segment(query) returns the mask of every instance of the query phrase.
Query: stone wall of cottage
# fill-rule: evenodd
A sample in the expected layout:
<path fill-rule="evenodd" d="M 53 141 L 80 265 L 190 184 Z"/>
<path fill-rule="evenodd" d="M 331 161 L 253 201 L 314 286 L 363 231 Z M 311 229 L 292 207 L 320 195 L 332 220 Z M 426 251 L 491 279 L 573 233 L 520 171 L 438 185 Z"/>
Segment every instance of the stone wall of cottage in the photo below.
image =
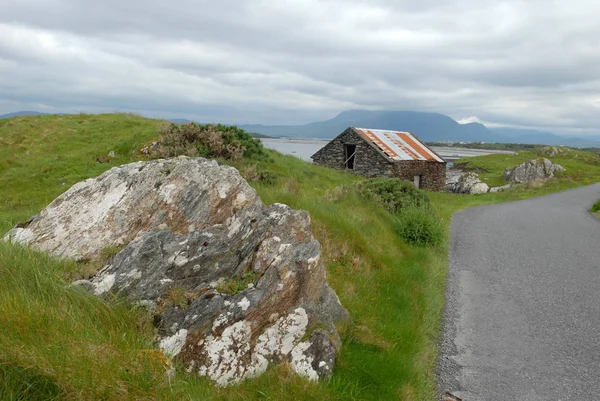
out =
<path fill-rule="evenodd" d="M 444 190 L 446 178 L 446 163 L 442 163 L 434 161 L 412 160 L 395 162 L 391 169 L 391 176 L 414 182 L 414 176 L 421 176 L 420 183 L 420 188 L 428 190 L 440 192 Z"/>
<path fill-rule="evenodd" d="M 389 161 L 383 153 L 367 142 L 351 128 L 349 128 L 312 156 L 314 163 L 336 169 L 345 170 L 346 166 L 345 144 L 351 144 L 356 145 L 356 151 L 353 170 L 348 170 L 369 178 L 382 176 L 391 177 L 396 177 L 414 182 L 414 176 L 421 176 L 421 188 L 434 191 L 444 191 L 446 172 L 446 164 L 432 161 L 408 160 L 395 162 Z"/>
<path fill-rule="evenodd" d="M 344 144 L 351 144 L 356 145 L 356 151 L 353 170 L 348 170 L 369 178 L 381 176 L 390 176 L 391 170 L 393 163 L 389 161 L 373 146 L 360 137 L 353 129 L 349 128 L 312 156 L 314 163 L 336 169 L 342 170 L 346 169 L 346 158 Z"/>

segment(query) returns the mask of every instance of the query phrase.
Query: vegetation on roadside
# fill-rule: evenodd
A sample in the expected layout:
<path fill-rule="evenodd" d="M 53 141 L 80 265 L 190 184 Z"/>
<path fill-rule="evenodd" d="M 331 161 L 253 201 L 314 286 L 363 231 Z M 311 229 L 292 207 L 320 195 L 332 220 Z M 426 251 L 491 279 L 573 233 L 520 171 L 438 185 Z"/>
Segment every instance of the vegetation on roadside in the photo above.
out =
<path fill-rule="evenodd" d="M 372 201 L 380 204 L 391 213 L 396 213 L 409 206 L 424 207 L 429 207 L 430 201 L 425 192 L 415 188 L 413 184 L 407 181 L 396 178 L 387 178 L 381 177 L 358 182 L 355 186 L 359 193 Z"/>
<path fill-rule="evenodd" d="M 425 191 L 415 188 L 413 184 L 407 181 L 396 178 L 385 178 L 381 177 L 357 182 L 355 189 L 364 197 L 373 202 L 378 203 L 393 215 L 392 220 L 393 229 L 406 243 L 421 246 L 436 246 L 443 242 L 445 228 L 430 205 L 430 200 Z"/>
<path fill-rule="evenodd" d="M 593 206 L 592 205 L 591 212 L 594 213 L 600 212 L 600 200 L 599 200 Z"/>
<path fill-rule="evenodd" d="M 247 176 L 257 173 L 250 180 L 265 204 L 279 202 L 310 211 L 314 235 L 321 243 L 330 283 L 353 318 L 353 323 L 341 329 L 343 347 L 332 379 L 317 384 L 300 379 L 284 364 L 269 370 L 265 375 L 230 388 L 216 388 L 210 381 L 179 372 L 169 379 L 165 374 L 171 366 L 153 346 L 152 316 L 117 299 L 103 301 L 67 285 L 80 265 L 51 258 L 27 249 L 0 242 L 0 360 L 0 399 L 18 399 L 22 393 L 38 399 L 209 399 L 396 400 L 430 400 L 436 398 L 434 373 L 447 263 L 447 233 L 452 212 L 466 207 L 524 198 L 600 181 L 600 165 L 596 156 L 583 152 L 551 159 L 568 169 L 563 175 L 546 183 L 516 186 L 505 192 L 475 196 L 425 192 L 429 208 L 404 198 L 421 199 L 421 192 L 414 192 L 405 184 L 394 184 L 384 180 L 374 185 L 355 175 L 318 166 L 262 149 L 265 157 L 243 156 L 232 160 L 221 154 L 219 161 L 235 166 Z M 97 175 L 112 167 L 138 159 L 140 147 L 157 140 L 162 122 L 125 114 L 107 115 L 37 116 L 0 120 L 0 228 L 0 236 L 17 223 L 28 219 L 76 182 Z M 496 155 L 467 159 L 473 168 L 484 168 L 489 179 L 500 177 L 505 167 L 512 167 L 532 157 L 529 153 L 511 156 Z M 406 235 L 402 231 L 411 224 L 399 221 L 414 213 L 416 221 L 441 227 L 441 237 L 432 241 L 420 236 L 418 225 Z M 184 306 L 195 295 L 174 291 L 168 302 Z M 372 185 L 369 196 L 363 192 Z"/>

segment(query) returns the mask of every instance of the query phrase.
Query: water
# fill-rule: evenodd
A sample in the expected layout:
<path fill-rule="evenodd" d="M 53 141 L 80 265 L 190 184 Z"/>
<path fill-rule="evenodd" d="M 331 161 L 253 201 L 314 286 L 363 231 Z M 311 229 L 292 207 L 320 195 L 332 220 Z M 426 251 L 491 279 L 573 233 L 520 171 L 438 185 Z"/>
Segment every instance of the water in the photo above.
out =
<path fill-rule="evenodd" d="M 326 140 L 314 140 L 292 139 L 278 139 L 264 138 L 260 140 L 266 148 L 272 149 L 284 154 L 295 156 L 303 160 L 311 162 L 312 161 L 311 156 L 323 147 L 330 141 Z"/>
<path fill-rule="evenodd" d="M 312 161 L 310 157 L 329 142 L 329 140 L 307 139 L 284 139 L 264 138 L 260 140 L 266 148 L 272 149 L 284 154 L 295 156 L 303 160 L 311 162 Z M 464 157 L 470 157 L 493 154 L 513 154 L 515 152 L 494 150 L 470 149 L 455 147 L 430 147 L 450 164 L 457 159 Z"/>

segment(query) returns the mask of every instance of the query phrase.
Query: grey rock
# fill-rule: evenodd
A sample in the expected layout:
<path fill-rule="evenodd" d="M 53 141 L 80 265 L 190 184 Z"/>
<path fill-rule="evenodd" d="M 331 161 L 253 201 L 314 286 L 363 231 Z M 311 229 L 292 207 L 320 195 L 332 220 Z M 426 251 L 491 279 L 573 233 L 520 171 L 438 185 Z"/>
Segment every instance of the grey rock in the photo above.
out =
<path fill-rule="evenodd" d="M 350 318 L 334 292 L 328 285 L 325 269 L 320 259 L 321 247 L 311 234 L 309 214 L 281 204 L 264 206 L 253 189 L 242 179 L 237 170 L 203 159 L 179 158 L 136 163 L 114 168 L 98 177 L 76 185 L 53 202 L 26 226 L 12 229 L 4 239 L 73 259 L 94 259 L 105 247 L 125 246 L 89 283 L 81 283 L 97 296 L 116 294 L 153 310 L 158 334 L 156 341 L 165 354 L 178 360 L 187 371 L 209 377 L 219 385 L 228 385 L 262 374 L 270 364 L 287 361 L 297 373 L 311 380 L 329 376 L 342 343 L 333 322 Z"/>
<path fill-rule="evenodd" d="M 187 233 L 208 225 L 224 224 L 234 216 L 240 218 L 242 213 L 250 213 L 261 208 L 262 204 L 256 193 L 233 168 L 220 166 L 216 162 L 203 159 L 180 158 L 171 160 L 158 160 L 150 162 L 139 162 L 113 168 L 98 177 L 75 184 L 23 227 L 16 227 L 7 233 L 4 240 L 29 245 L 39 250 L 77 260 L 95 259 L 104 248 L 123 246 L 131 242 L 139 233 L 154 229 L 166 229 L 178 233 Z"/>
<path fill-rule="evenodd" d="M 505 184 L 507 185 L 496 187 L 494 187 L 490 188 L 489 192 L 491 193 L 495 193 L 503 191 L 511 187 L 511 185 L 509 184 Z"/>
<path fill-rule="evenodd" d="M 569 153 L 569 150 L 567 148 L 560 146 L 561 147 L 551 146 L 545 146 L 537 151 L 537 154 L 541 156 L 548 157 L 552 157 L 561 156 Z"/>
<path fill-rule="evenodd" d="M 468 194 L 480 194 L 489 192 L 489 185 L 481 182 L 478 175 L 473 172 L 464 172 L 458 169 L 449 169 L 447 173 L 446 191 L 455 193 Z"/>
<path fill-rule="evenodd" d="M 523 163 L 513 168 L 507 168 L 504 172 L 504 178 L 511 183 L 522 183 L 553 178 L 555 172 L 562 172 L 566 171 L 562 166 L 553 163 L 549 160 L 545 158 L 540 159 L 534 159 Z"/>
<path fill-rule="evenodd" d="M 480 182 L 473 184 L 470 188 L 468 193 L 471 194 L 481 194 L 489 192 L 490 188 L 488 184 Z"/>
<path fill-rule="evenodd" d="M 455 189 L 460 179 L 463 174 L 463 171 L 457 168 L 448 168 L 446 172 L 446 176 L 445 191 L 448 192 L 455 192 Z"/>

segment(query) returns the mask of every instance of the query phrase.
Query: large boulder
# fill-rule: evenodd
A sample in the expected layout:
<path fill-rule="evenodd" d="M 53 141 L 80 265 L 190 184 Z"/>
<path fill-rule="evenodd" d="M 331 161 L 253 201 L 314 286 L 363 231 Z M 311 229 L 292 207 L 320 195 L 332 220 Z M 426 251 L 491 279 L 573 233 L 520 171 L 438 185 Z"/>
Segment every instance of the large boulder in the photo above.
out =
<path fill-rule="evenodd" d="M 562 166 L 553 163 L 549 160 L 545 158 L 540 159 L 534 159 L 523 163 L 513 168 L 507 168 L 504 172 L 504 178 L 510 183 L 522 183 L 553 178 L 555 172 L 562 172 L 566 171 Z"/>
<path fill-rule="evenodd" d="M 98 260 L 106 248 L 123 249 L 85 284 L 97 296 L 116 294 L 153 310 L 158 333 L 157 343 L 165 353 L 181 362 L 187 371 L 210 377 L 219 385 L 229 385 L 263 373 L 270 364 L 285 361 L 300 375 L 313 380 L 331 375 L 341 342 L 333 322 L 348 319 L 348 314 L 327 282 L 319 244 L 311 234 L 309 213 L 293 210 L 283 204 L 263 205 L 256 193 L 235 169 L 199 157 L 134 163 L 113 168 L 100 176 L 77 184 L 55 200 L 36 217 L 6 233 L 5 240 L 23 244 L 59 256 L 77 260 Z"/>

